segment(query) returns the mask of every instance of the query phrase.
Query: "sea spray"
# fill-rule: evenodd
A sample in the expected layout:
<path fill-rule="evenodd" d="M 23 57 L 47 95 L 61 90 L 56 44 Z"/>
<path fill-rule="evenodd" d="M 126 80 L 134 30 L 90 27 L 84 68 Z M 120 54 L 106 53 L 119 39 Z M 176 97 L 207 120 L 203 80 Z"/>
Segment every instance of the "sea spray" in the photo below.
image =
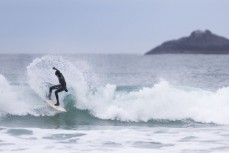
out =
<path fill-rule="evenodd" d="M 228 115 L 228 97 L 229 71 L 227 71 L 229 61 L 229 57 L 224 55 L 157 55 L 150 57 L 131 55 L 69 55 L 63 56 L 11 55 L 1 55 L 0 80 L 0 151 L 5 152 L 62 152 L 112 152 L 160 152 L 191 153 L 195 152 L 228 153 L 229 140 Z M 47 104 L 38 93 L 39 91 L 34 90 L 28 80 L 33 79 L 37 76 L 43 78 L 46 73 L 42 74 L 46 68 L 50 73 L 51 81 L 41 85 L 46 87 L 40 89 L 42 94 L 46 92 L 50 85 L 58 83 L 51 66 L 44 61 L 52 62 L 59 59 L 66 65 L 71 64 L 75 69 L 67 69 L 63 74 L 67 74 L 67 81 L 69 92 L 60 92 L 67 113 L 59 113 Z M 37 62 L 40 64 L 34 66 L 30 75 L 25 67 Z M 78 73 L 78 76 L 74 75 L 75 80 L 68 77 L 68 70 L 73 74 Z M 95 72 L 98 80 L 94 80 L 91 72 Z M 44 69 L 36 66 L 45 64 Z M 84 68 L 90 66 L 89 72 Z M 164 78 L 164 80 L 158 81 L 158 78 Z M 39 78 L 36 85 L 40 85 Z M 40 72 L 34 71 L 39 68 Z"/>
<path fill-rule="evenodd" d="M 147 122 L 152 119 L 159 120 L 179 120 L 190 119 L 194 120 L 198 122 L 206 123 L 229 124 L 229 118 L 228 120 L 229 112 L 228 110 L 229 106 L 229 88 L 222 88 L 216 91 L 215 92 L 197 89 L 185 88 L 170 85 L 167 81 L 162 81 L 152 87 L 143 87 L 138 91 L 128 92 L 120 92 L 114 89 L 115 87 L 106 86 L 104 91 L 107 93 L 104 99 L 101 99 L 96 93 L 93 98 L 96 103 L 97 103 L 92 111 L 94 115 L 100 118 L 105 119 L 109 119 L 125 121 L 136 121 L 134 122 L 143 121 Z"/>
<path fill-rule="evenodd" d="M 75 97 L 70 101 L 74 104 L 75 110 L 87 110 L 93 116 L 103 120 L 114 120 L 138 122 L 147 122 L 151 120 L 167 120 L 172 121 L 189 119 L 203 123 L 229 124 L 229 110 L 228 112 L 229 104 L 229 88 L 225 87 L 214 91 L 210 91 L 206 90 L 188 87 L 175 86 L 166 81 L 161 81 L 155 84 L 151 87 L 140 86 L 137 90 L 124 89 L 120 90 L 118 86 L 110 84 L 91 87 L 88 82 L 89 77 L 84 74 L 89 74 L 82 65 L 78 66 L 77 63 L 73 63 L 61 56 L 46 56 L 34 59 L 32 63 L 27 68 L 29 87 L 15 87 L 21 89 L 26 88 L 26 91 L 20 90 L 15 90 L 6 79 L 3 75 L 0 76 L 1 92 L 2 93 L 0 102 L 1 108 L 1 113 L 6 113 L 14 115 L 24 115 L 28 114 L 37 115 L 54 115 L 58 113 L 53 110 L 48 110 L 49 107 L 43 102 L 41 97 L 46 94 L 50 85 L 59 83 L 54 74 L 52 67 L 54 66 L 61 70 L 65 77 L 69 89 L 69 93 L 60 93 L 61 100 L 63 105 L 67 105 L 66 97 L 69 95 Z M 71 115 L 72 118 L 76 117 L 73 112 Z M 16 106 L 19 102 L 21 104 Z M 68 115 L 69 111 L 65 114 Z M 8 100 L 8 103 L 4 102 Z"/>
<path fill-rule="evenodd" d="M 51 68 L 55 67 L 60 70 L 63 74 L 67 83 L 67 87 L 70 91 L 68 93 L 62 92 L 64 93 L 59 93 L 61 104 L 65 95 L 71 94 L 74 95 L 78 102 L 74 104 L 76 104 L 79 108 L 84 108 L 83 104 L 87 102 L 86 98 L 86 96 L 88 92 L 88 87 L 89 87 L 86 81 L 84 73 L 84 67 L 78 67 L 74 65 L 66 59 L 64 57 L 58 56 L 45 56 L 43 57 L 34 59 L 32 63 L 28 66 L 27 65 L 28 80 L 29 84 L 34 91 L 41 97 L 45 97 L 47 95 L 50 86 L 59 84 L 58 79 L 54 74 L 55 74 L 53 69 Z M 52 94 L 52 99 L 55 99 L 54 94 Z"/>
<path fill-rule="evenodd" d="M 29 92 L 27 95 L 25 92 L 21 94 L 21 87 L 15 87 L 11 86 L 9 82 L 7 80 L 3 75 L 0 75 L 0 96 L 1 94 L 0 103 L 0 114 L 3 115 L 9 114 L 14 115 L 19 115 L 21 116 L 29 114 L 35 115 L 39 115 L 41 112 L 41 111 L 37 114 L 35 110 L 41 108 L 36 105 L 36 102 L 38 101 L 29 99 L 31 98 Z M 37 107 L 34 107 L 35 106 Z"/>

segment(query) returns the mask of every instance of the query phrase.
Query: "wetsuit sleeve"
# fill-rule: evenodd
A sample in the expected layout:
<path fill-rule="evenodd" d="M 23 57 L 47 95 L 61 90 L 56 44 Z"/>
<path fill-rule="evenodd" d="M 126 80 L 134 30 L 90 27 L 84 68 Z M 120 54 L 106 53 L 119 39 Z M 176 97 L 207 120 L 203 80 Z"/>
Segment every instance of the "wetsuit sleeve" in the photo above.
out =
<path fill-rule="evenodd" d="M 60 72 L 57 68 L 53 67 L 53 70 L 59 71 Z"/>

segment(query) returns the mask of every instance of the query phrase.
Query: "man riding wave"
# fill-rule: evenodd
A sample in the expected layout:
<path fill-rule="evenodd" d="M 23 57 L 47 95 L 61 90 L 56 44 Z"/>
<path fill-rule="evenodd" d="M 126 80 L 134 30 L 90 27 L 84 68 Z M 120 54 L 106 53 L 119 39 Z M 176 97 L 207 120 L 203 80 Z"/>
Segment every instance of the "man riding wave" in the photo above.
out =
<path fill-rule="evenodd" d="M 55 75 L 58 77 L 59 83 L 60 84 L 56 85 L 50 87 L 49 90 L 48 98 L 51 100 L 51 94 L 53 89 L 56 89 L 55 93 L 57 104 L 56 102 L 55 106 L 59 106 L 59 98 L 58 93 L 63 91 L 68 92 L 66 85 L 66 83 L 65 79 L 63 75 L 57 68 L 53 67 L 53 70 L 56 70 Z"/>

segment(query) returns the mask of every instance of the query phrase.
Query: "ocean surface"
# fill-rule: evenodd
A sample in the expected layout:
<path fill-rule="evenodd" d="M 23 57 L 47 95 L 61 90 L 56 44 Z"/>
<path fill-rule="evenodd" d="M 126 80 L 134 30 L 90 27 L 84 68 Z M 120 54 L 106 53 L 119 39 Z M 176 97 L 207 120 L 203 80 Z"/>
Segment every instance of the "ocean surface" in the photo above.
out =
<path fill-rule="evenodd" d="M 38 153 L 42 152 L 53 153 L 101 153 L 106 152 L 123 153 L 229 153 L 229 55 L 155 55 L 151 56 L 135 55 L 38 55 L 6 55 L 0 54 L 0 152 L 7 153 Z M 63 92 L 59 93 L 61 103 L 67 111 L 66 113 L 58 112 L 52 108 L 43 100 L 50 86 L 59 83 L 52 69 L 55 65 L 65 76 L 69 92 Z M 51 99 L 55 99 L 54 94 Z"/>

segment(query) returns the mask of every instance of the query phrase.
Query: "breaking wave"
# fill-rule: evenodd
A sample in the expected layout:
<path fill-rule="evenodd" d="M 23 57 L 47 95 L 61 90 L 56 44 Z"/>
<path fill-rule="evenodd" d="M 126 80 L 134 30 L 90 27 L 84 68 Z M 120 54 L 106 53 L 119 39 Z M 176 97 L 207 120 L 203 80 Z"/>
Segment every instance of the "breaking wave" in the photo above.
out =
<path fill-rule="evenodd" d="M 173 86 L 168 82 L 164 80 L 161 81 L 151 87 L 139 87 L 130 91 L 128 86 L 120 91 L 118 86 L 110 84 L 98 86 L 96 86 L 91 82 L 96 82 L 90 76 L 95 75 L 90 68 L 87 63 L 83 61 L 79 61 L 73 64 L 66 58 L 58 56 L 45 56 L 43 57 L 34 59 L 27 67 L 28 85 L 11 85 L 3 75 L 0 75 L 0 90 L 1 94 L 0 105 L 0 113 L 2 117 L 6 114 L 24 116 L 22 115 L 43 116 L 54 116 L 58 113 L 47 105 L 42 99 L 47 93 L 50 86 L 58 83 L 53 71 L 52 68 L 54 66 L 61 70 L 65 77 L 69 91 L 60 93 L 60 98 L 61 104 L 65 106 L 68 112 L 62 114 L 71 116 L 71 118 L 77 118 L 78 113 L 86 113 L 94 119 L 105 120 L 140 122 L 148 122 L 151 120 L 167 120 L 172 121 L 190 119 L 196 122 L 222 124 L 229 124 L 229 88 L 227 87 L 221 88 L 215 91 L 211 91 L 188 87 Z"/>

